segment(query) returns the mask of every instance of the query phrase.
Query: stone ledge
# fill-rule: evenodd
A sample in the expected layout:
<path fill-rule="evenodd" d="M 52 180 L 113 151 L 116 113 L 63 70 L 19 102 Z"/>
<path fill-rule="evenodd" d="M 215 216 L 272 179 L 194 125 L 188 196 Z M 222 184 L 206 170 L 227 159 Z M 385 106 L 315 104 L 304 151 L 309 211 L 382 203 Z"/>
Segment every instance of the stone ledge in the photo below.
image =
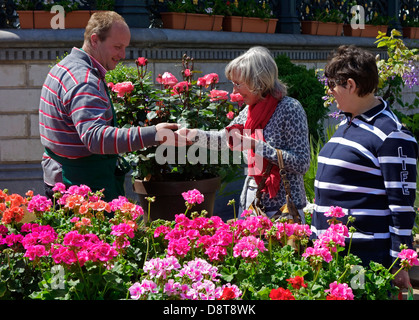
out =
<path fill-rule="evenodd" d="M 379 52 L 376 47 L 374 38 L 368 38 L 337 36 L 316 36 L 297 34 L 271 34 L 227 32 L 191 31 L 167 29 L 158 29 L 132 28 L 131 44 L 127 51 L 127 59 L 134 59 L 139 56 L 147 56 L 151 59 L 162 60 L 179 60 L 185 52 L 198 59 L 213 60 L 231 60 L 248 47 L 259 45 L 268 47 L 274 54 L 283 53 L 289 55 L 291 59 L 300 60 L 325 60 L 331 50 L 342 44 L 353 44 Z M 19 60 L 53 60 L 75 46 L 81 46 L 83 39 L 83 29 L 70 29 L 60 30 L 42 29 L 26 30 L 18 29 L 14 30 L 4 29 L 0 31 L 0 61 Z M 405 43 L 410 47 L 418 47 L 418 42 L 405 38 Z"/>

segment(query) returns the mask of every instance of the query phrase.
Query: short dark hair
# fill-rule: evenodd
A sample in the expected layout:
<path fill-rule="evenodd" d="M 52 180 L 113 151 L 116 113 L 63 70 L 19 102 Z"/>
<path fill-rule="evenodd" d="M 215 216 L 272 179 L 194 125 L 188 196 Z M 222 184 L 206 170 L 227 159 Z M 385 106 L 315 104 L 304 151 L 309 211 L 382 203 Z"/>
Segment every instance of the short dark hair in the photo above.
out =
<path fill-rule="evenodd" d="M 357 47 L 353 45 L 342 45 L 335 51 L 331 55 L 325 69 L 324 75 L 329 79 L 338 81 L 344 84 L 350 77 L 354 80 L 358 88 L 358 95 L 361 97 L 371 93 L 376 93 L 379 81 L 378 70 L 375 57 L 371 52 Z"/>

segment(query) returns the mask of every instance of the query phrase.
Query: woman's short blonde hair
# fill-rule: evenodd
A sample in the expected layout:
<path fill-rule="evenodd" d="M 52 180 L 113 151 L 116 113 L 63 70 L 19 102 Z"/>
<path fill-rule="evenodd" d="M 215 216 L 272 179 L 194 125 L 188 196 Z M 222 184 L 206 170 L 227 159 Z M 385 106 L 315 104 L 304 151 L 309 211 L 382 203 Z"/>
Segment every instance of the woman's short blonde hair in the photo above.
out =
<path fill-rule="evenodd" d="M 261 97 L 265 97 L 269 94 L 279 99 L 283 97 L 287 94 L 287 86 L 278 79 L 278 69 L 276 63 L 268 49 L 264 47 L 258 46 L 252 48 L 233 60 L 226 66 L 225 73 L 227 79 L 231 81 L 234 77 L 238 78 L 240 82 L 245 83 L 250 90 Z"/>
<path fill-rule="evenodd" d="M 102 41 L 106 40 L 106 39 L 113 24 L 117 22 L 127 25 L 123 17 L 117 13 L 113 11 L 100 11 L 94 13 L 89 20 L 84 33 L 84 42 L 90 45 L 90 39 L 93 34 L 97 34 L 98 38 Z"/>

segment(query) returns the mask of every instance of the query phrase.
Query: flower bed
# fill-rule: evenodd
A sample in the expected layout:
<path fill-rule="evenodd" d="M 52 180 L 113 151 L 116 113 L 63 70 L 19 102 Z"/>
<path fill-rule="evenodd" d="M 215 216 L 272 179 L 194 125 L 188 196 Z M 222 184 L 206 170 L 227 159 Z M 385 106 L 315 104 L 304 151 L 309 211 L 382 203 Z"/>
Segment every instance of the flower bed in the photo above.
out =
<path fill-rule="evenodd" d="M 343 211 L 339 208 L 330 207 L 330 229 L 312 244 L 308 239 L 311 233 L 309 225 L 290 224 L 285 221 L 273 221 L 265 217 L 252 215 L 250 211 L 244 211 L 241 218 L 225 222 L 218 216 L 207 217 L 193 210 L 194 204 L 205 200 L 198 190 L 185 191 L 183 195 L 186 204 L 185 213 L 176 215 L 175 221 L 159 220 L 143 223 L 144 209 L 122 197 L 106 203 L 101 198 L 101 192 L 92 193 L 87 186 L 73 186 L 67 189 L 61 184 L 56 184 L 54 202 L 30 191 L 24 196 L 0 190 L 0 250 L 0 298 L 5 299 L 80 299 L 203 300 L 315 300 L 388 299 L 399 290 L 391 286 L 392 274 L 381 265 L 371 262 L 368 268 L 361 267 L 359 258 L 349 253 L 343 254 L 345 237 L 350 237 L 351 231 L 339 221 Z M 418 263 L 416 252 L 405 249 L 399 254 L 400 271 Z"/>

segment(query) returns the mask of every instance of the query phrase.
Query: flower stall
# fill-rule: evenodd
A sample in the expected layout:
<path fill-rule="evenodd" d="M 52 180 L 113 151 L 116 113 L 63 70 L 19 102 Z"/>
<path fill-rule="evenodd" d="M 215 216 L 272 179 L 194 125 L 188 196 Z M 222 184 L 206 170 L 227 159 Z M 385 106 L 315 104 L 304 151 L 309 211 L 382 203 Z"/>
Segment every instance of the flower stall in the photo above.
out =
<path fill-rule="evenodd" d="M 132 203 L 123 197 L 105 203 L 100 191 L 93 193 L 86 185 L 66 187 L 61 184 L 55 184 L 53 201 L 29 191 L 26 195 L 10 194 L 5 190 L 0 190 L 0 213 L 2 217 L 0 227 L 0 298 L 19 300 L 27 299 L 108 300 L 132 299 L 138 300 L 327 300 L 388 299 L 399 290 L 390 284 L 395 275 L 381 265 L 371 262 L 368 267 L 362 267 L 360 259 L 350 253 L 349 247 L 343 255 L 345 237 L 350 237 L 352 230 L 340 222 L 342 211 L 339 207 L 331 207 L 327 214 L 330 218 L 330 228 L 313 243 L 309 241 L 310 225 L 290 224 L 285 221 L 274 221 L 246 210 L 240 214 L 241 218 L 225 222 L 218 216 L 206 217 L 204 212 L 194 211 L 194 205 L 206 200 L 198 190 L 185 190 L 182 196 L 186 204 L 184 213 L 176 215 L 175 221 L 159 220 L 146 222 L 147 209 Z M 416 252 L 404 248 L 395 263 L 402 270 L 419 264 Z M 187 211 L 192 211 L 191 217 L 186 216 Z"/>

